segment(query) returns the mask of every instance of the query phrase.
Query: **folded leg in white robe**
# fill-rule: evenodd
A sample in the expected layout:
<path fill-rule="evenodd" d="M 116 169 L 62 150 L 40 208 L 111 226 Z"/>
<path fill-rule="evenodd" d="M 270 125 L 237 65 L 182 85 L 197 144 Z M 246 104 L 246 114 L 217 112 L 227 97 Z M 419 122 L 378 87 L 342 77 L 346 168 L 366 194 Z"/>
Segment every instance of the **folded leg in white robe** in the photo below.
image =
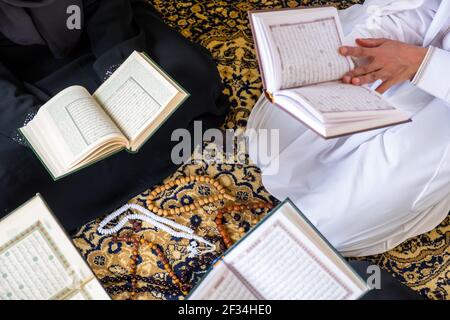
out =
<path fill-rule="evenodd" d="M 410 237 L 429 231 L 445 219 L 450 209 L 450 104 L 408 82 L 392 89 L 385 95 L 398 107 L 407 110 L 414 116 L 411 123 L 330 140 L 325 140 L 280 109 L 262 97 L 252 111 L 247 127 L 248 131 L 251 159 L 262 169 L 264 186 L 278 199 L 290 198 L 342 254 L 348 256 L 360 256 L 376 254 L 387 251 Z M 279 153 L 266 162 L 264 148 L 261 148 L 261 129 L 278 129 L 280 136 Z M 387 17 L 396 24 L 400 23 L 394 14 Z M 450 66 L 450 55 L 442 58 Z M 420 24 L 421 33 L 429 31 Z M 414 10 L 410 15 L 418 15 L 420 11 Z M 430 68 L 439 61 L 432 61 Z M 426 19 L 422 18 L 420 22 L 426 23 Z M 432 12 L 427 8 L 427 16 Z M 396 16 L 405 18 L 402 13 Z M 436 7 L 441 2 L 435 1 Z"/>

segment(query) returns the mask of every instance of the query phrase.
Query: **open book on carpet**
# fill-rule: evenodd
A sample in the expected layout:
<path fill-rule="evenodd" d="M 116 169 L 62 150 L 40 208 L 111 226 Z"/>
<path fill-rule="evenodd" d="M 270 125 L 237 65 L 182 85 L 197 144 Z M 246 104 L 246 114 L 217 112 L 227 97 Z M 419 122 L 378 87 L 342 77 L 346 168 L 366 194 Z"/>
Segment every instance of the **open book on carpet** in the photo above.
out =
<path fill-rule="evenodd" d="M 71 240 L 59 224 L 41 197 L 38 195 L 20 207 L 0 221 L 0 300 L 109 300 L 110 298 L 94 275 L 73 244 Z"/>
<path fill-rule="evenodd" d="M 189 299 L 196 300 L 210 299 L 217 300 L 307 300 L 311 299 L 330 300 L 346 300 L 357 299 L 369 290 L 367 285 L 340 255 L 333 248 L 309 222 L 305 216 L 287 199 L 267 216 L 242 239 L 234 245 L 214 264 L 206 275 L 190 294 Z"/>

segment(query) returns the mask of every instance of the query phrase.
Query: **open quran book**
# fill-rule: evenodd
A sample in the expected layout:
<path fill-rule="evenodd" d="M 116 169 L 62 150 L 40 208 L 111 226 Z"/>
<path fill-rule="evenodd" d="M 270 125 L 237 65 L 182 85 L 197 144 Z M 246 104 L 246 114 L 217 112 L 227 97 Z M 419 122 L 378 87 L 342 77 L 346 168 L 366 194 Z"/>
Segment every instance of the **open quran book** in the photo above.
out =
<path fill-rule="evenodd" d="M 110 298 L 92 272 L 59 224 L 41 197 L 38 195 L 20 207 L 0 221 L 0 300 L 109 300 Z"/>
<path fill-rule="evenodd" d="M 337 10 L 333 6 L 309 9 L 300 8 L 292 9 L 249 11 L 249 16 L 252 28 L 266 96 L 275 104 L 283 109 L 325 138 L 330 138 L 411 121 L 409 114 L 395 108 L 379 94 L 366 86 L 356 86 L 349 84 L 344 84 L 341 80 L 344 75 L 355 67 L 353 60 L 340 55 L 338 50 L 343 44 L 343 34 Z"/>
<path fill-rule="evenodd" d="M 196 300 L 210 299 L 217 300 L 320 300 L 346 300 L 357 299 L 369 290 L 367 285 L 308 221 L 290 201 L 286 200 L 276 208 L 242 239 L 230 248 L 212 267 L 208 273 L 190 294 L 189 299 Z"/>
<path fill-rule="evenodd" d="M 188 96 L 187 92 L 174 81 L 149 58 L 143 53 L 135 52 L 91 95 L 85 88 L 77 86 L 70 87 L 62 91 L 41 107 L 35 118 L 24 127 L 19 130 L 28 142 L 55 180 L 111 155 L 126 148 L 129 152 L 136 152 L 159 128 Z"/>

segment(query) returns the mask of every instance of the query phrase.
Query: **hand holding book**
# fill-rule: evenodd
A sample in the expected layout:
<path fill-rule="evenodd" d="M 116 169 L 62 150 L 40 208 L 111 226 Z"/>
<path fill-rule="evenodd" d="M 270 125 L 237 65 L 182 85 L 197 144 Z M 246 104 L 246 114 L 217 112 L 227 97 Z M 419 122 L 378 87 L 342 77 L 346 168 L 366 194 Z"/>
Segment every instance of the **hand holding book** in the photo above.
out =
<path fill-rule="evenodd" d="M 423 47 L 416 46 L 393 40 L 381 38 L 383 39 L 358 39 L 356 40 L 359 47 L 349 47 L 345 46 L 340 48 L 340 52 L 344 57 L 369 58 L 369 63 L 358 67 L 347 73 L 343 78 L 344 83 L 356 85 L 363 85 L 371 83 L 381 79 L 384 83 L 376 89 L 377 92 L 383 93 L 393 86 L 399 83 L 412 80 L 418 71 L 427 53 L 428 49 Z"/>
<path fill-rule="evenodd" d="M 356 86 L 342 82 L 344 76 L 356 67 L 350 56 L 339 55 L 339 50 L 342 46 L 344 37 L 337 10 L 331 6 L 311 9 L 291 9 L 251 11 L 250 17 L 264 88 L 272 103 L 282 108 L 326 139 L 411 121 L 410 115 L 397 109 L 376 92 L 365 86 Z"/>

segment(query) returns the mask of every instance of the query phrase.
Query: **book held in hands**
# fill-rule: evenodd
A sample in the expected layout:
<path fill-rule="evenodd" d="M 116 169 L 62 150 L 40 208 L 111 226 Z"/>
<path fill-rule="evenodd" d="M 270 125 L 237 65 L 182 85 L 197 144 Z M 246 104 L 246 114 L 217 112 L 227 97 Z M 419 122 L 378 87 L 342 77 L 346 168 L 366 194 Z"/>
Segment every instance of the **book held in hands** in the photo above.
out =
<path fill-rule="evenodd" d="M 332 7 L 322 7 L 309 9 L 300 8 L 290 9 L 249 11 L 249 15 L 266 96 L 276 105 L 283 109 L 325 138 L 331 138 L 402 123 L 410 122 L 410 115 L 396 108 L 380 95 L 367 86 L 357 86 L 343 83 L 341 79 L 348 72 L 355 68 L 355 64 L 351 58 L 339 55 L 339 49 L 344 43 L 343 33 L 337 9 Z"/>
<path fill-rule="evenodd" d="M 20 207 L 0 221 L 0 300 L 110 300 L 109 296 L 79 253 L 53 215 L 40 195 L 38 195 Z"/>
<path fill-rule="evenodd" d="M 173 80 L 148 57 L 143 53 L 134 52 L 92 95 L 84 88 L 80 86 L 72 86 L 62 91 L 41 107 L 35 118 L 24 127 L 19 130 L 54 179 L 58 179 L 124 149 L 130 152 L 136 152 L 158 129 L 183 102 L 190 95 Z"/>
<path fill-rule="evenodd" d="M 369 291 L 368 286 L 349 265 L 321 235 L 302 213 L 295 206 L 292 202 L 286 200 L 269 214 L 245 236 L 235 244 L 215 263 L 207 274 L 190 294 L 189 299 L 194 300 L 343 300 L 357 299 Z"/>

